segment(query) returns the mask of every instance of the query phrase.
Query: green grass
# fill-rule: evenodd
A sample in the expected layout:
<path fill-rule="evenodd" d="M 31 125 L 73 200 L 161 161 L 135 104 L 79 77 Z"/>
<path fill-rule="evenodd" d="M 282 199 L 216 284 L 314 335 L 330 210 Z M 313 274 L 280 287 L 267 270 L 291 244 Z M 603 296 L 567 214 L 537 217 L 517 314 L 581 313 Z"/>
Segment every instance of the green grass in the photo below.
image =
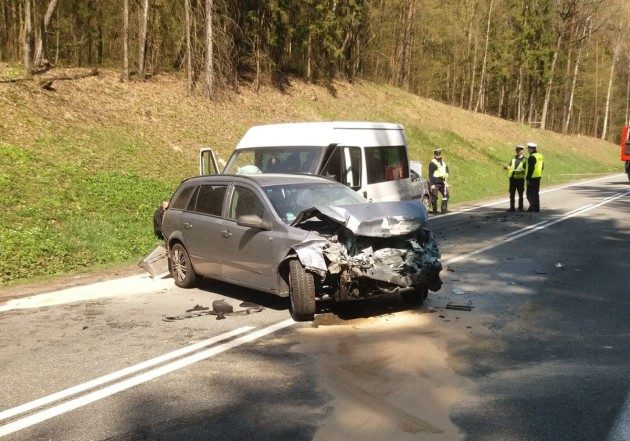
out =
<path fill-rule="evenodd" d="M 101 170 L 98 161 L 78 160 L 71 162 L 53 162 L 49 155 L 40 155 L 17 146 L 0 143 L 0 156 L 10 159 L 12 170 L 0 170 L 0 204 L 6 208 L 0 228 L 0 281 L 4 284 L 45 275 L 60 275 L 137 260 L 153 248 L 156 242 L 152 232 L 152 215 L 161 200 L 169 197 L 176 184 L 141 175 L 131 170 L 139 167 L 135 164 L 123 171 Z M 49 144 L 64 150 L 68 145 L 54 141 Z"/>

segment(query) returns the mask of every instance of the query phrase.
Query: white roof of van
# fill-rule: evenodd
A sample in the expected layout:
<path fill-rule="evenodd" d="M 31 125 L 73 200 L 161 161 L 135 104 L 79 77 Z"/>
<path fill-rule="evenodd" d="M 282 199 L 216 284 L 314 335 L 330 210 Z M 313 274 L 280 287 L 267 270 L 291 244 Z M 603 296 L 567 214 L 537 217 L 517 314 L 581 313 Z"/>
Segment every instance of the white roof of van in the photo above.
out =
<path fill-rule="evenodd" d="M 326 146 L 333 143 L 344 145 L 360 145 L 364 146 L 381 145 L 404 145 L 403 125 L 395 123 L 335 121 L 331 122 L 312 122 L 273 124 L 256 126 L 251 127 L 245 134 L 235 149 L 258 147 L 284 147 L 307 146 Z"/>

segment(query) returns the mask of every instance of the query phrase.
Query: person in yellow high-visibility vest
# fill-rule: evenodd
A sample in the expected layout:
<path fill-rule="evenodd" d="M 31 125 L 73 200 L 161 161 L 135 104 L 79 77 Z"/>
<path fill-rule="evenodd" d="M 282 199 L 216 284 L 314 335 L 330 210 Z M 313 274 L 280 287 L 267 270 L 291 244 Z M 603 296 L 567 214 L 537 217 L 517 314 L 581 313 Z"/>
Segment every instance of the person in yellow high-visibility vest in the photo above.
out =
<path fill-rule="evenodd" d="M 527 185 L 526 194 L 529 204 L 528 212 L 540 212 L 540 202 L 539 197 L 540 183 L 544 166 L 544 160 L 543 155 L 537 152 L 537 144 L 532 142 L 528 142 L 527 146 L 529 154 L 526 165 L 526 179 Z"/>
<path fill-rule="evenodd" d="M 449 194 L 448 187 L 446 183 L 449 173 L 448 167 L 442 156 L 442 149 L 437 147 L 434 151 L 434 158 L 429 164 L 429 182 L 432 201 L 431 200 L 433 214 L 437 214 L 438 193 L 442 193 L 441 212 L 446 214 Z"/>
<path fill-rule="evenodd" d="M 503 168 L 508 171 L 509 185 L 510 208 L 506 211 L 511 212 L 515 211 L 515 196 L 518 191 L 518 210 L 523 212 L 523 195 L 525 187 L 525 178 L 526 170 L 525 172 L 526 161 L 523 153 L 524 147 L 521 145 L 516 145 L 515 150 L 515 155 L 507 165 L 503 165 Z"/>

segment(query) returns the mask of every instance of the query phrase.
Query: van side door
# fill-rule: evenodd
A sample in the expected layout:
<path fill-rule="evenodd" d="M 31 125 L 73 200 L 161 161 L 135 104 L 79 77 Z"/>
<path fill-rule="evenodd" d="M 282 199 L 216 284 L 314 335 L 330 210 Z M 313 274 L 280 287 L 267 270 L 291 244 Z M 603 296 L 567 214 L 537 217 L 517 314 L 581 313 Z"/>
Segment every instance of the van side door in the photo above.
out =
<path fill-rule="evenodd" d="M 364 147 L 365 159 L 365 177 L 363 181 L 362 193 L 368 200 L 378 202 L 385 201 L 410 200 L 412 195 L 407 150 L 406 145 L 388 146 L 368 146 Z"/>

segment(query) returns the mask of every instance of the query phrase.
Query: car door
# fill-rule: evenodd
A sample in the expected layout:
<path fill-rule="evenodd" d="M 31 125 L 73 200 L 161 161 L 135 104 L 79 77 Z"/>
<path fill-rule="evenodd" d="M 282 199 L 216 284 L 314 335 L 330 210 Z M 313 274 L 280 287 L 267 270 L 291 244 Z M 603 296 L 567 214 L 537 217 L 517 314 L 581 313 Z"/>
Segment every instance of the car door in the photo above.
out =
<path fill-rule="evenodd" d="M 264 201 L 264 198 L 252 187 L 236 184 L 231 191 L 229 203 L 227 205 L 227 214 L 222 226 L 220 247 L 223 249 L 224 257 L 222 268 L 222 274 L 224 278 L 268 290 L 274 290 L 276 286 L 276 267 L 278 259 L 278 239 L 282 233 L 272 229 L 275 224 L 271 209 Z M 267 222 L 271 229 L 268 230 L 237 225 L 237 218 L 245 215 L 256 215 Z"/>
<path fill-rule="evenodd" d="M 209 276 L 216 276 L 221 275 L 221 263 L 223 256 L 223 250 L 221 246 L 222 219 L 223 206 L 228 187 L 228 183 L 211 183 L 199 185 L 192 196 L 187 210 L 181 214 L 182 232 L 187 250 L 190 256 L 193 267 L 198 274 Z"/>

